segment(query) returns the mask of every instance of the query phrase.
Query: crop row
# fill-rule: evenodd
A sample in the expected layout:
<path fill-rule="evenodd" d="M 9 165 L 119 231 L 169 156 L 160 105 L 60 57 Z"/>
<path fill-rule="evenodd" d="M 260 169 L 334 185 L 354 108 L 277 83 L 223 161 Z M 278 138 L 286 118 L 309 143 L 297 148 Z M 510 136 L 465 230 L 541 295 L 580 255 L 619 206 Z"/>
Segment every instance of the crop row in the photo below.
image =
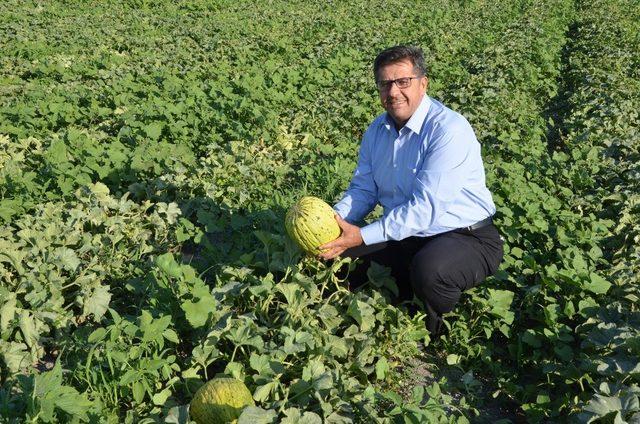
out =
<path fill-rule="evenodd" d="M 570 65 L 566 77 L 569 95 L 566 99 L 566 113 L 562 118 L 564 135 L 561 139 L 561 146 L 573 159 L 572 169 L 586 176 L 576 195 L 585 211 L 614 222 L 610 235 L 600 244 L 608 262 L 603 270 L 612 286 L 602 307 L 588 320 L 575 329 L 585 356 L 579 368 L 587 375 L 586 399 L 591 396 L 580 417 L 583 421 L 592 421 L 607 416 L 622 420 L 637 419 L 640 413 L 637 403 L 640 392 L 637 388 L 640 368 L 640 353 L 636 341 L 640 335 L 640 315 L 637 307 L 640 291 L 637 284 L 640 273 L 640 213 L 638 192 L 640 194 L 640 133 L 636 130 L 640 119 L 637 111 L 640 105 L 638 64 L 640 60 L 640 41 L 637 36 L 637 23 L 640 17 L 637 5 L 632 2 L 606 3 L 581 3 L 570 47 Z"/>
<path fill-rule="evenodd" d="M 498 102 L 519 107 L 507 119 L 511 124 L 494 128 L 488 134 L 498 134 L 499 159 L 490 168 L 500 183 L 491 188 L 499 195 L 500 226 L 509 242 L 504 275 L 497 278 L 514 285 L 513 324 L 502 333 L 515 336 L 493 346 L 471 343 L 466 354 L 480 359 L 470 366 L 478 371 L 480 361 L 487 365 L 492 375 L 499 375 L 495 396 L 514 400 L 533 419 L 580 412 L 594 392 L 605 392 L 593 398 L 580 418 L 600 417 L 617 410 L 615 405 L 633 405 L 633 389 L 619 384 L 632 378 L 637 368 L 637 351 L 633 346 L 638 326 L 634 303 L 637 298 L 637 229 L 637 122 L 637 83 L 634 79 L 637 50 L 633 5 L 602 2 L 600 7 L 564 5 L 557 26 L 538 28 L 546 34 L 535 41 L 505 39 L 511 61 L 495 59 L 482 63 L 481 88 L 493 84 L 497 89 L 468 108 L 476 114 L 485 102 Z M 537 52 L 536 41 L 544 47 L 543 54 L 532 60 L 535 66 L 528 67 L 513 58 Z M 466 318 L 477 328 L 479 308 L 487 304 L 473 299 Z M 624 418 L 636 413 L 635 407 L 617 407 Z M 446 349 L 459 351 L 464 342 L 455 338 Z M 524 81 L 524 90 L 512 90 L 512 81 Z M 465 328 L 459 331 L 464 338 L 478 337 Z M 506 344 L 506 350 L 494 347 Z"/>
<path fill-rule="evenodd" d="M 444 350 L 461 355 L 463 368 L 493 376 L 488 391 L 479 393 L 477 397 L 495 396 L 501 404 L 512 404 L 533 420 L 550 415 L 566 415 L 573 401 L 570 388 L 580 376 L 572 372 L 572 365 L 578 352 L 573 333 L 574 323 L 586 318 L 588 308 L 596 304 L 609 285 L 596 269 L 602 257 L 597 244 L 607 235 L 607 225 L 594 217 L 585 216 L 572 205 L 573 191 L 557 176 L 568 164 L 551 152 L 547 141 L 548 121 L 545 112 L 559 92 L 563 47 L 567 41 L 566 34 L 575 13 L 572 2 L 555 1 L 539 5 L 505 31 L 501 40 L 469 61 L 475 73 L 458 91 L 450 91 L 453 104 L 458 96 L 466 101 L 459 108 L 468 116 L 484 144 L 489 181 L 498 209 L 498 225 L 506 240 L 505 265 L 492 282 L 475 289 L 466 306 L 454 318 L 451 336 L 443 345 Z"/>

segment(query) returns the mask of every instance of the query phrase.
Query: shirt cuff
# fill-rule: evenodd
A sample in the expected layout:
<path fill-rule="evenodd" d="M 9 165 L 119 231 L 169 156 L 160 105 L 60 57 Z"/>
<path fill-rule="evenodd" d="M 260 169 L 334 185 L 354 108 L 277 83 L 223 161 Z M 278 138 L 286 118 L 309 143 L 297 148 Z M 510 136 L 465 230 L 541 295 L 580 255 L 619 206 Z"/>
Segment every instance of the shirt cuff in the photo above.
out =
<path fill-rule="evenodd" d="M 361 234 L 363 241 L 365 245 L 370 245 L 386 241 L 384 234 L 384 230 L 382 220 L 378 220 L 374 222 L 361 228 Z"/>
<path fill-rule="evenodd" d="M 344 220 L 346 215 L 347 217 L 348 211 L 347 206 L 339 202 L 339 203 L 333 206 L 333 210 Z"/>

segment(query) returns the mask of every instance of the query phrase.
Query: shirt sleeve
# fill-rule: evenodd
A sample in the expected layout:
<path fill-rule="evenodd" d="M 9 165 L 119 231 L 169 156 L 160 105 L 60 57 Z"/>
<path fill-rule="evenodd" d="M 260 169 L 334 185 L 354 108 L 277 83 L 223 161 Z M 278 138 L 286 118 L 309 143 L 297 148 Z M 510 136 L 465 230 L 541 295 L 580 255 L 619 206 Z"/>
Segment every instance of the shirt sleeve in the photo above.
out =
<path fill-rule="evenodd" d="M 463 188 L 472 150 L 477 141 L 470 125 L 462 117 L 462 121 L 433 132 L 429 140 L 430 148 L 421 167 L 415 170 L 415 175 L 412 194 L 408 201 L 392 209 L 382 218 L 362 228 L 361 232 L 364 243 L 368 245 L 389 240 L 401 240 L 425 231 L 441 216 L 450 208 Z"/>
<path fill-rule="evenodd" d="M 343 219 L 353 224 L 361 220 L 374 209 L 377 203 L 378 194 L 378 190 L 373 177 L 371 157 L 372 142 L 371 127 L 364 133 L 359 153 L 359 159 L 350 184 L 342 198 L 333 208 Z"/>

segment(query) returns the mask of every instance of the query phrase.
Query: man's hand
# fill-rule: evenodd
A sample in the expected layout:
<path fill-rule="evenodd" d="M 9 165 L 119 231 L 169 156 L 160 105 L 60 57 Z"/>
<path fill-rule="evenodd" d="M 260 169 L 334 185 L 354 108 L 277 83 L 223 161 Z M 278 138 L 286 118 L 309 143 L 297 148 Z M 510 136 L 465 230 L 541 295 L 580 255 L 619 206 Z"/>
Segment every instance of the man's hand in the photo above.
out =
<path fill-rule="evenodd" d="M 323 251 L 319 255 L 323 260 L 331 259 L 336 257 L 343 253 L 348 248 L 361 245 L 363 241 L 361 234 L 360 227 L 348 223 L 337 214 L 335 214 L 335 218 L 343 233 L 338 238 L 319 247 L 319 249 Z"/>

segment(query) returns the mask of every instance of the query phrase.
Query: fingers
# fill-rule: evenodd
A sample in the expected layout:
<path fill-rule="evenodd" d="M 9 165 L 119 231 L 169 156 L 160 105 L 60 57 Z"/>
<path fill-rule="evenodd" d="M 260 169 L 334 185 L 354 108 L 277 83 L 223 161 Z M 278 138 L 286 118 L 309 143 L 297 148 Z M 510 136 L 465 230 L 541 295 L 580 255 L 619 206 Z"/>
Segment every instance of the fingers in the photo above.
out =
<path fill-rule="evenodd" d="M 336 213 L 333 214 L 338 224 L 342 230 L 342 234 L 338 238 L 334 240 L 319 246 L 321 252 L 318 256 L 323 259 L 332 259 L 340 255 L 348 248 L 354 245 L 361 243 L 361 241 L 354 243 L 354 228 L 358 228 L 346 221 Z"/>
<path fill-rule="evenodd" d="M 343 236 L 342 236 L 332 241 L 319 246 L 321 252 L 318 256 L 324 259 L 331 259 L 336 257 L 340 254 L 345 250 L 346 250 L 345 241 Z"/>
<path fill-rule="evenodd" d="M 319 246 L 318 249 L 323 250 L 330 250 L 335 248 L 341 244 L 340 240 L 341 238 L 341 237 L 332 241 Z"/>
<path fill-rule="evenodd" d="M 319 256 L 321 258 L 325 260 L 332 259 L 338 256 L 342 253 L 343 253 L 345 249 L 343 248 L 336 248 L 328 250 L 322 252 Z"/>

